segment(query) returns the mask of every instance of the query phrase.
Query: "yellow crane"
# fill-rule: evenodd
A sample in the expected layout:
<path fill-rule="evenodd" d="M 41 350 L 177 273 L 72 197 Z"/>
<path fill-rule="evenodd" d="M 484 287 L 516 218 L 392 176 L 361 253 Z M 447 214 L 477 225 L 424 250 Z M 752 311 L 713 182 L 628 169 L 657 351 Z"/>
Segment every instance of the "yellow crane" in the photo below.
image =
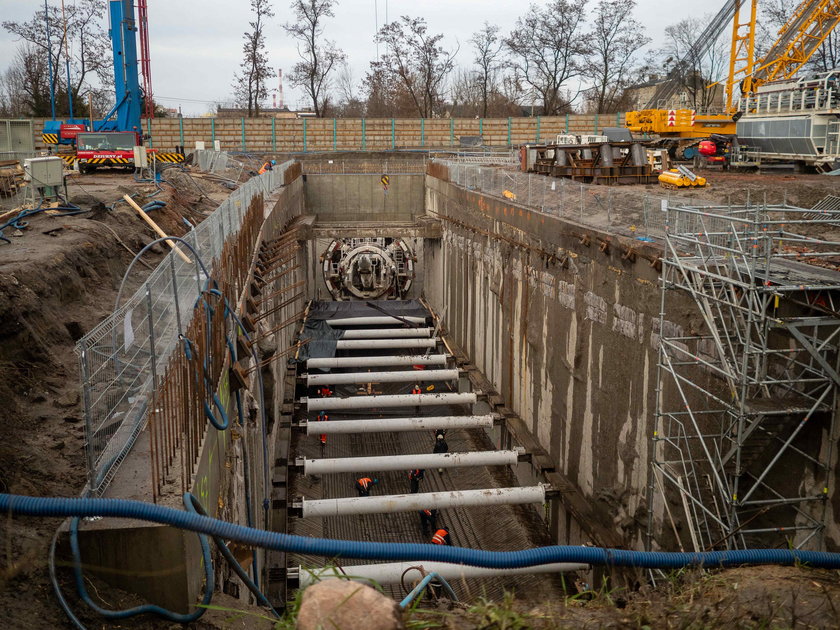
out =
<path fill-rule="evenodd" d="M 734 135 L 740 113 L 737 102 L 739 96 L 754 94 L 759 87 L 770 82 L 791 79 L 823 43 L 840 20 L 840 0 L 805 0 L 799 4 L 788 21 L 779 31 L 777 39 L 761 60 L 755 61 L 755 37 L 758 0 L 727 0 L 724 6 L 706 27 L 695 43 L 656 91 L 644 109 L 626 113 L 626 126 L 635 133 L 654 134 L 664 138 L 686 139 L 678 142 L 677 158 L 683 150 L 692 144 L 686 140 L 703 138 L 713 134 Z M 680 84 L 679 79 L 690 68 L 699 67 L 699 61 L 716 41 L 726 24 L 731 22 L 732 30 L 729 71 L 725 87 L 724 113 L 700 113 L 690 109 L 666 109 L 662 106 L 676 93 Z"/>

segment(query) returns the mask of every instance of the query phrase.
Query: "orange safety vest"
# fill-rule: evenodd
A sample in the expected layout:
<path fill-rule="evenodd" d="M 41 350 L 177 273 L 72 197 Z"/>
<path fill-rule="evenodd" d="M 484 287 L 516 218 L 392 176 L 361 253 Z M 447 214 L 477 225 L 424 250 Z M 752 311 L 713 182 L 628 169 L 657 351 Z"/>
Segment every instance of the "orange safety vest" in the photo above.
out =
<path fill-rule="evenodd" d="M 258 174 L 263 174 L 268 170 L 270 170 L 270 166 L 271 166 L 270 162 L 265 162 L 260 169 L 259 168 Z"/>
<path fill-rule="evenodd" d="M 372 482 L 372 479 L 368 478 L 362 478 L 358 480 L 357 481 L 357 482 L 362 488 L 367 489 Z"/>
<path fill-rule="evenodd" d="M 327 387 L 322 387 L 319 392 L 321 397 L 328 397 L 332 395 L 332 391 Z"/>
<path fill-rule="evenodd" d="M 318 421 L 327 421 L 329 418 L 328 414 L 324 413 L 320 414 L 319 414 L 317 418 Z"/>
<path fill-rule="evenodd" d="M 446 541 L 445 539 L 448 535 L 448 531 L 444 529 L 440 529 L 435 532 L 432 538 L 432 543 L 440 545 L 445 545 Z"/>
<path fill-rule="evenodd" d="M 421 394 L 422 392 L 421 388 L 418 386 L 414 386 L 411 392 L 411 394 Z"/>

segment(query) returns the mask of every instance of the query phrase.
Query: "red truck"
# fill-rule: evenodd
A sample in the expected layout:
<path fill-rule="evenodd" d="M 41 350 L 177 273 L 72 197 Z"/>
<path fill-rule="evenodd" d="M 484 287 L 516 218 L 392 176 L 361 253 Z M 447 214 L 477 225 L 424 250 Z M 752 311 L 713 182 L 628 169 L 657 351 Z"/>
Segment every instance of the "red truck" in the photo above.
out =
<path fill-rule="evenodd" d="M 142 144 L 139 135 L 131 131 L 125 132 L 79 132 L 76 137 L 76 158 L 78 162 L 80 172 L 85 173 L 91 172 L 99 167 L 122 167 L 128 169 L 134 169 L 134 147 Z"/>

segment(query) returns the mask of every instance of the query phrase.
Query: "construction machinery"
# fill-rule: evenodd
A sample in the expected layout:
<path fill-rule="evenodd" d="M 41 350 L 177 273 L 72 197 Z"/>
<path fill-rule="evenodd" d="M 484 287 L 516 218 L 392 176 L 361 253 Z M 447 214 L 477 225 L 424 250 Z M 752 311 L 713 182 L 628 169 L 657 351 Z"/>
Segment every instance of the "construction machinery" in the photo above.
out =
<path fill-rule="evenodd" d="M 109 5 L 110 26 L 109 31 L 112 47 L 116 102 L 113 108 L 100 120 L 88 120 L 72 118 L 66 121 L 53 119 L 45 122 L 42 138 L 47 145 L 68 147 L 75 150 L 57 152 L 69 167 L 78 162 L 79 170 L 84 173 L 105 165 L 134 169 L 134 146 L 142 146 L 141 108 L 145 99 L 147 115 L 152 113 L 150 64 L 149 63 L 146 0 L 140 0 L 138 7 L 141 17 L 138 28 L 132 0 L 110 0 Z M 141 90 L 138 65 L 137 35 L 139 31 L 142 48 L 143 75 L 145 91 Z M 168 162 L 179 162 L 183 160 L 183 155 L 176 153 L 158 153 L 156 158 Z"/>
<path fill-rule="evenodd" d="M 750 123 L 781 112 L 766 112 L 770 99 L 779 108 L 782 96 L 760 98 L 762 94 L 772 94 L 781 91 L 794 92 L 800 95 L 807 91 L 793 78 L 825 40 L 840 20 L 840 0 L 803 0 L 779 32 L 777 39 L 761 60 L 755 60 L 755 37 L 758 0 L 728 0 L 683 58 L 679 60 L 665 81 L 661 83 L 645 109 L 626 113 L 626 125 L 632 132 L 658 135 L 663 146 L 667 146 L 673 157 L 686 159 L 707 154 L 699 150 L 699 144 L 711 135 L 724 136 L 738 135 L 742 144 L 748 144 L 761 136 L 762 127 L 753 127 Z M 699 61 L 708 51 L 728 23 L 732 24 L 732 34 L 729 71 L 725 86 L 723 111 L 719 113 L 701 113 L 688 109 L 665 109 L 686 76 L 699 66 Z M 830 126 L 827 120 L 815 120 L 809 115 L 809 121 L 800 115 L 800 123 L 788 128 L 793 135 L 783 134 L 784 139 L 799 138 L 807 134 L 804 130 Z M 825 153 L 826 141 L 819 145 L 815 142 L 813 156 Z M 764 113 L 757 105 L 765 103 Z M 788 151 L 787 155 L 802 155 Z"/>

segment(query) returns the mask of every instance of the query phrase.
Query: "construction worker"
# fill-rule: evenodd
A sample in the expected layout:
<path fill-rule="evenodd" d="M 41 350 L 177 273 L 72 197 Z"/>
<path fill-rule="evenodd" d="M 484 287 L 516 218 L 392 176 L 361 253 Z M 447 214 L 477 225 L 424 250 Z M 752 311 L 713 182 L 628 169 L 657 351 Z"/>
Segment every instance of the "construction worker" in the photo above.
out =
<path fill-rule="evenodd" d="M 377 485 L 380 481 L 376 478 L 372 479 L 367 477 L 364 477 L 357 480 L 355 486 L 357 490 L 360 497 L 366 497 L 370 496 L 370 490 L 373 485 Z"/>
<path fill-rule="evenodd" d="M 434 433 L 435 440 L 437 440 L 439 435 L 445 438 L 447 431 L 448 430 L 442 429 L 436 429 Z"/>
<path fill-rule="evenodd" d="M 430 536 L 431 532 L 436 530 L 437 510 L 424 509 L 419 512 L 420 517 L 421 529 L 423 536 L 426 537 Z"/>
<path fill-rule="evenodd" d="M 441 545 L 446 545 L 451 546 L 452 544 L 449 532 L 445 529 L 442 528 L 437 530 L 433 536 L 432 535 L 431 543 Z"/>
<path fill-rule="evenodd" d="M 319 396 L 323 398 L 327 397 L 331 397 L 333 393 L 331 389 L 327 386 L 325 385 L 320 388 L 319 388 L 318 392 Z"/>
<path fill-rule="evenodd" d="M 413 395 L 418 395 L 422 393 L 422 390 L 419 383 L 416 383 L 413 387 L 411 391 L 412 396 Z"/>
<path fill-rule="evenodd" d="M 424 480 L 424 470 L 420 469 L 415 469 L 408 472 L 408 477 L 410 484 L 410 493 L 418 493 L 420 481 Z"/>
<path fill-rule="evenodd" d="M 448 453 L 448 445 L 445 439 L 443 431 L 436 434 L 435 443 L 433 449 L 433 453 L 437 454 L 440 453 Z M 438 472 L 439 474 L 443 472 L 443 468 L 438 468 Z"/>
<path fill-rule="evenodd" d="M 269 171 L 273 170 L 273 166 L 277 164 L 275 160 L 269 160 L 271 161 L 266 161 L 261 167 L 258 172 L 259 175 L 263 174 L 267 171 Z"/>
<path fill-rule="evenodd" d="M 328 421 L 330 416 L 324 411 L 320 411 L 317 417 L 317 421 Z M 327 441 L 327 434 L 320 434 L 320 443 L 323 451 L 326 445 Z"/>

